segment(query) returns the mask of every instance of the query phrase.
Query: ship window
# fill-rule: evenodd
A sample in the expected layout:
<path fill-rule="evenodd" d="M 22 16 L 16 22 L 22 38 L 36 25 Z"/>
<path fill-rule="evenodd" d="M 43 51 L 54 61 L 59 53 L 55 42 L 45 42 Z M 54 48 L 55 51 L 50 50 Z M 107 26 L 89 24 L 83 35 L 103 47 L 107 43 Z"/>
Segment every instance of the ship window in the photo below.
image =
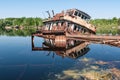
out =
<path fill-rule="evenodd" d="M 56 23 L 53 23 L 53 26 L 56 26 Z"/>
<path fill-rule="evenodd" d="M 81 51 L 83 54 L 84 50 L 84 49 L 82 49 Z"/>
<path fill-rule="evenodd" d="M 76 31 L 79 31 L 79 26 L 77 26 Z"/>
<path fill-rule="evenodd" d="M 86 29 L 84 29 L 84 33 L 86 33 Z"/>
<path fill-rule="evenodd" d="M 81 13 L 79 13 L 78 16 L 81 17 Z"/>
<path fill-rule="evenodd" d="M 70 27 L 70 23 L 68 23 L 68 27 Z"/>
<path fill-rule="evenodd" d="M 63 26 L 64 22 L 61 22 L 61 26 Z"/>
<path fill-rule="evenodd" d="M 85 15 L 84 19 L 87 20 L 88 19 Z"/>
<path fill-rule="evenodd" d="M 75 31 L 77 29 L 77 25 L 75 25 L 74 28 Z"/>
<path fill-rule="evenodd" d="M 83 28 L 81 28 L 81 31 L 83 31 Z"/>
<path fill-rule="evenodd" d="M 56 26 L 58 26 L 58 22 L 56 22 Z"/>
<path fill-rule="evenodd" d="M 81 29 L 80 25 L 79 27 L 78 25 L 78 31 L 82 30 Z"/>
<path fill-rule="evenodd" d="M 76 10 L 74 14 L 76 17 L 78 14 L 78 12 Z"/>
<path fill-rule="evenodd" d="M 87 19 L 87 17 L 84 18 Z"/>
<path fill-rule="evenodd" d="M 84 15 L 82 15 L 82 19 L 84 19 Z"/>

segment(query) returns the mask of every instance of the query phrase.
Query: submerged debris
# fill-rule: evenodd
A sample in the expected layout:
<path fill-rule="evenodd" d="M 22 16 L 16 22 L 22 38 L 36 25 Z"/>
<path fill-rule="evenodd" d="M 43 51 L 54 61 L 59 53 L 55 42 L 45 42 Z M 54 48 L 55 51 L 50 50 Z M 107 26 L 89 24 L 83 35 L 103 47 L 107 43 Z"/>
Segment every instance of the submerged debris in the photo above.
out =
<path fill-rule="evenodd" d="M 114 64 L 113 60 L 112 62 L 98 61 L 97 61 L 93 59 L 85 58 L 83 58 L 79 60 L 80 63 L 76 65 L 72 68 L 67 70 L 65 70 L 60 74 L 59 75 L 58 79 L 61 80 L 120 80 L 120 69 L 114 68 L 116 67 L 111 68 L 107 67 L 107 68 L 103 68 L 106 66 L 104 65 L 108 66 L 108 64 L 112 65 L 111 64 L 115 65 Z M 83 65 L 83 63 L 87 64 L 89 65 Z M 81 64 L 82 62 L 82 66 L 81 68 Z M 91 62 L 92 60 L 92 64 Z M 119 62 L 118 60 L 117 62 Z M 102 66 L 99 66 L 100 65 Z"/>

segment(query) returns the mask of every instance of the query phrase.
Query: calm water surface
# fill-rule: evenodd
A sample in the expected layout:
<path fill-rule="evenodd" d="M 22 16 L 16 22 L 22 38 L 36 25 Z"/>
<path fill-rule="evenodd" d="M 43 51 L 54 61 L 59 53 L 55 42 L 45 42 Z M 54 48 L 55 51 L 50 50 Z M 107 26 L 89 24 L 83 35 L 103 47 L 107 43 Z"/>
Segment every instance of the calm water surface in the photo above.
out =
<path fill-rule="evenodd" d="M 103 78 L 103 80 L 107 80 L 108 78 L 111 80 L 116 78 L 120 79 L 119 74 L 120 76 L 120 48 L 110 46 L 106 45 L 98 44 L 92 44 L 88 45 L 89 49 L 89 51 L 84 55 L 80 57 L 74 58 L 58 56 L 60 55 L 56 54 L 56 51 L 32 51 L 32 48 L 31 37 L 18 37 L 0 36 L 0 80 L 76 80 L 82 80 L 86 79 L 87 80 L 91 80 L 93 79 L 98 80 Z M 41 47 L 44 41 L 44 39 L 36 37 L 35 36 L 34 45 L 40 47 Z"/>

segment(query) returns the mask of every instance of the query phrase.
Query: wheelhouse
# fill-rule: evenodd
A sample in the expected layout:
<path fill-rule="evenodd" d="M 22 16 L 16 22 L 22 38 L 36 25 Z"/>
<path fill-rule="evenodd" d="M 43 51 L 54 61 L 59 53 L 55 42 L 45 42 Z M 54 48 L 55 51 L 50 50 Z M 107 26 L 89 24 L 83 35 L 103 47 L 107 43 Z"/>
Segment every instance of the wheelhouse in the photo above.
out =
<path fill-rule="evenodd" d="M 70 9 L 66 11 L 66 15 L 67 14 L 70 16 L 74 16 L 75 18 L 75 16 L 85 20 L 87 21 L 91 19 L 91 17 L 86 13 L 77 9 Z"/>

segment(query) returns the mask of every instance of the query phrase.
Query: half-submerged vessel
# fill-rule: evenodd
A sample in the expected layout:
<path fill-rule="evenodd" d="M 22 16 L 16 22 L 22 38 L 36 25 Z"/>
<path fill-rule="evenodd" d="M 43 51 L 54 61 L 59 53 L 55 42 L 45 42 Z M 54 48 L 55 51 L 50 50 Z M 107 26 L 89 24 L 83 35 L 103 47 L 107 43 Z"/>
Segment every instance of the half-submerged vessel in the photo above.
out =
<path fill-rule="evenodd" d="M 64 35 L 69 34 L 73 35 L 71 34 L 77 34 L 75 35 L 80 34 L 86 34 L 84 35 L 90 34 L 94 34 L 96 33 L 96 29 L 94 25 L 90 24 L 89 22 L 91 18 L 88 14 L 84 12 L 77 9 L 68 9 L 70 10 L 62 11 L 62 12 L 55 15 L 54 16 L 54 11 L 53 13 L 53 17 L 50 17 L 50 15 L 48 11 L 49 17 L 47 20 L 43 21 L 43 25 L 44 24 L 42 28 L 39 32 L 41 35 Z"/>
<path fill-rule="evenodd" d="M 50 39 L 56 40 L 60 40 L 64 39 L 63 40 L 65 39 L 61 37 L 64 36 L 67 38 L 72 39 L 80 39 L 89 40 L 94 42 L 95 41 L 103 42 L 106 43 L 106 42 L 109 43 L 110 41 L 110 44 L 112 39 L 114 42 L 118 42 L 119 43 L 120 38 L 119 34 L 118 36 L 100 35 L 95 35 L 96 33 L 96 27 L 93 25 L 89 23 L 91 18 L 88 14 L 84 12 L 77 9 L 68 9 L 70 10 L 63 11 L 60 13 L 56 13 L 58 14 L 54 15 L 54 11 L 52 11 L 53 15 L 53 16 L 52 18 L 48 10 L 47 13 L 49 14 L 49 18 L 47 18 L 47 19 L 43 21 L 43 26 L 39 30 L 32 34 L 32 36 L 36 36 Z M 117 43 L 111 43 L 113 44 L 118 45 Z"/>

